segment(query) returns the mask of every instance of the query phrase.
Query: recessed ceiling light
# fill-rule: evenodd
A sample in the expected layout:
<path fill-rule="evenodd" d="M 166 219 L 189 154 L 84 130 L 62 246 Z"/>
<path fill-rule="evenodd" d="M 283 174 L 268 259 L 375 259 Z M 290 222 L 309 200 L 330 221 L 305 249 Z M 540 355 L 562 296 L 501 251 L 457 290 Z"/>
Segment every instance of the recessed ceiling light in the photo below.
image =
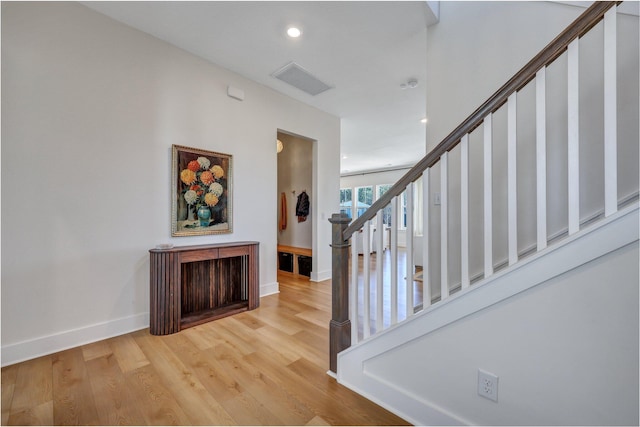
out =
<path fill-rule="evenodd" d="M 302 33 L 300 29 L 296 27 L 289 27 L 287 30 L 287 35 L 292 38 L 296 38 L 300 36 Z"/>
<path fill-rule="evenodd" d="M 342 158 L 342 159 L 346 159 L 349 157 L 347 155 L 343 155 Z"/>
<path fill-rule="evenodd" d="M 427 118 L 426 117 L 421 119 L 421 123 L 427 123 Z"/>

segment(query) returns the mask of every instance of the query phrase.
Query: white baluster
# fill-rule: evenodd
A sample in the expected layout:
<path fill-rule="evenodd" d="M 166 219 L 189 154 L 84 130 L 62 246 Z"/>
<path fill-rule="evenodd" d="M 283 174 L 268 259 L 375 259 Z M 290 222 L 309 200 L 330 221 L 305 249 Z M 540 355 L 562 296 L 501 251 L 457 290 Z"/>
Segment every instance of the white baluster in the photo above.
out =
<path fill-rule="evenodd" d="M 357 237 L 358 233 L 354 233 L 350 239 L 351 261 L 351 284 L 349 289 L 350 297 L 349 295 L 351 330 L 352 344 L 357 344 L 359 341 L 358 328 L 359 330 L 358 305 L 358 278 L 359 274 L 357 242 Z"/>
<path fill-rule="evenodd" d="M 446 152 L 440 156 L 441 180 L 441 301 L 449 297 L 448 274 L 448 152 Z"/>
<path fill-rule="evenodd" d="M 616 40 L 616 19 L 617 15 L 616 11 L 617 7 L 613 7 L 605 13 L 604 22 L 604 143 L 605 217 L 617 212 L 618 197 L 617 192 L 617 84 L 616 71 L 617 67 Z"/>
<path fill-rule="evenodd" d="M 376 309 L 376 333 L 383 331 L 383 263 L 384 259 L 383 246 L 383 209 L 377 212 L 376 235 Z"/>
<path fill-rule="evenodd" d="M 371 293 L 370 284 L 370 221 L 367 221 L 362 231 L 363 233 L 363 305 L 363 338 L 365 339 L 369 337 L 371 332 L 370 303 L 370 299 Z"/>
<path fill-rule="evenodd" d="M 391 219 L 390 242 L 391 257 L 390 262 L 390 274 L 391 278 L 390 293 L 390 325 L 395 325 L 398 321 L 398 243 L 398 196 L 392 198 L 391 203 Z"/>
<path fill-rule="evenodd" d="M 461 273 L 461 288 L 464 289 L 470 286 L 469 269 L 469 151 L 468 147 L 469 143 L 469 135 L 465 134 L 462 138 L 460 143 L 461 151 L 461 161 L 460 165 L 461 175 L 460 187 L 461 197 Z"/>
<path fill-rule="evenodd" d="M 568 229 L 569 235 L 573 234 L 579 230 L 579 206 L 580 202 L 579 195 L 580 186 L 579 177 L 579 45 L 578 43 L 579 39 L 576 39 L 568 45 Z"/>
<path fill-rule="evenodd" d="M 423 181 L 423 261 L 423 309 L 431 305 L 431 289 L 429 279 L 430 266 L 429 253 L 430 229 L 429 225 L 430 217 L 430 168 L 427 168 L 423 173 L 422 177 Z"/>
<path fill-rule="evenodd" d="M 508 121 L 507 130 L 507 184 L 508 188 L 507 192 L 508 200 L 508 259 L 509 265 L 515 264 L 518 260 L 518 249 L 517 236 L 518 232 L 517 225 L 517 93 L 515 92 L 508 97 L 507 106 Z"/>
<path fill-rule="evenodd" d="M 414 185 L 413 183 L 409 183 L 405 190 L 406 200 L 406 319 L 413 315 L 413 222 L 414 208 L 413 199 Z"/>
<path fill-rule="evenodd" d="M 484 134 L 484 148 L 483 152 L 484 156 L 484 230 L 484 274 L 485 278 L 493 275 L 493 247 L 492 238 L 493 234 L 492 225 L 492 138 L 492 114 L 489 114 L 484 120 L 484 124 L 483 128 Z"/>
<path fill-rule="evenodd" d="M 544 67 L 536 73 L 536 150 L 537 212 L 537 250 L 540 251 L 547 247 L 547 206 L 546 151 L 546 67 Z"/>

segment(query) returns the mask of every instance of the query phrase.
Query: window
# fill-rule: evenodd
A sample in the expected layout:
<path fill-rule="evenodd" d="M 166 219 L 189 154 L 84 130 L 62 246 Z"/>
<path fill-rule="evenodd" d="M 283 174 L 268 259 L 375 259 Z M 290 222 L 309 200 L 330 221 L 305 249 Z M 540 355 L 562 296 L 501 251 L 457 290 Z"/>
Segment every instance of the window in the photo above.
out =
<path fill-rule="evenodd" d="M 380 184 L 375 185 L 351 188 L 340 188 L 340 209 L 351 218 L 354 219 L 360 216 L 376 201 L 392 188 L 394 184 Z M 413 216 L 414 220 L 413 225 L 415 235 L 421 235 L 423 231 L 422 198 L 422 177 L 414 182 L 413 189 L 413 212 L 408 212 L 407 203 L 406 190 L 399 195 L 397 201 L 397 230 L 406 230 L 408 214 Z M 393 226 L 392 221 L 392 214 L 391 203 L 382 209 L 383 221 L 384 225 L 389 227 Z M 354 211 L 354 202 L 356 203 L 355 212 Z"/>
<path fill-rule="evenodd" d="M 340 210 L 344 213 L 351 218 L 353 218 L 352 211 L 352 188 L 341 188 L 340 191 Z"/>
<path fill-rule="evenodd" d="M 389 203 L 383 210 L 383 223 L 388 226 L 391 226 L 391 206 Z M 378 185 L 377 188 L 378 192 L 377 193 L 378 199 L 389 190 L 392 186 L 392 184 L 381 184 L 383 185 Z"/>
<path fill-rule="evenodd" d="M 412 187 L 413 191 L 413 211 L 408 212 L 407 205 L 407 193 L 406 189 L 400 196 L 399 211 L 400 219 L 399 229 L 406 229 L 407 223 L 407 214 L 412 215 L 413 221 L 413 229 L 414 235 L 422 235 L 423 231 L 423 218 L 422 195 L 422 178 L 417 179 Z"/>
<path fill-rule="evenodd" d="M 358 217 L 364 213 L 373 203 L 373 186 L 368 186 L 366 187 L 360 187 L 356 188 L 357 196 L 357 215 Z"/>

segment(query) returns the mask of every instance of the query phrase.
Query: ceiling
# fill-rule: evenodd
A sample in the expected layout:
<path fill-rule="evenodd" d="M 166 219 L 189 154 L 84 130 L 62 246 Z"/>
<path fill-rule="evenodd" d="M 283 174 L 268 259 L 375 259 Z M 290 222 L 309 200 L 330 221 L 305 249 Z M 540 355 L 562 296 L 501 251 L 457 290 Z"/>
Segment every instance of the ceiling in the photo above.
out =
<path fill-rule="evenodd" d="M 258 2 L 244 1 L 212 2 L 162 1 L 106 2 L 82 2 L 88 7 L 300 101 L 341 118 L 341 173 L 353 173 L 415 164 L 425 153 L 425 124 L 421 122 L 426 110 L 426 27 L 433 19 L 426 1 L 334 1 L 320 2 L 310 1 Z M 275 78 L 272 74 L 293 61 L 332 88 L 315 96 L 310 95 Z M 286 29 L 293 25 L 302 29 L 302 35 L 295 40 L 286 36 Z M 400 88 L 410 80 L 417 80 L 416 88 Z"/>

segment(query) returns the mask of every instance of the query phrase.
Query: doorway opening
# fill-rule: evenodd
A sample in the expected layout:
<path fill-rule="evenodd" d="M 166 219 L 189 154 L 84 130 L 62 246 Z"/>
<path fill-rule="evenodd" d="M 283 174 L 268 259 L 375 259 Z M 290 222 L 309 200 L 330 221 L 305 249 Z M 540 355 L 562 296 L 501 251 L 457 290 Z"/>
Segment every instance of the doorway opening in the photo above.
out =
<path fill-rule="evenodd" d="M 313 190 L 314 140 L 279 130 L 277 134 L 278 146 L 277 176 L 278 202 L 278 233 L 277 237 L 278 251 L 278 274 L 289 275 L 307 280 L 312 276 L 313 260 L 313 220 L 311 215 Z"/>

